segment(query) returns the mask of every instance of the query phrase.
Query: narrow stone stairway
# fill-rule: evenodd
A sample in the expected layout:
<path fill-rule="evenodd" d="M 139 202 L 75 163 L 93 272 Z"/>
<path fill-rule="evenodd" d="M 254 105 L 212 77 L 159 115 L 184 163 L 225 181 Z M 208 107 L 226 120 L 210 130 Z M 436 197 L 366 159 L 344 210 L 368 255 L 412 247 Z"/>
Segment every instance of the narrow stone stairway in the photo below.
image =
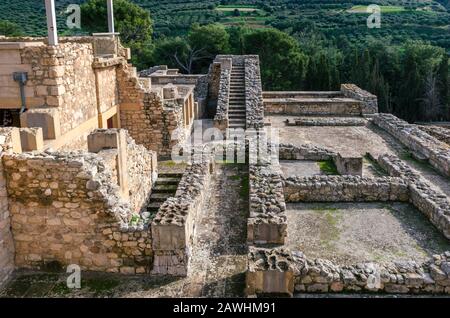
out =
<path fill-rule="evenodd" d="M 147 206 L 147 211 L 154 215 L 158 212 L 159 208 L 164 202 L 168 198 L 175 195 L 178 185 L 181 179 L 182 175 L 181 173 L 159 173 L 156 181 L 153 186 L 152 193 L 150 197 L 150 202 Z"/>
<path fill-rule="evenodd" d="M 245 95 L 245 67 L 242 65 L 233 65 L 231 73 L 229 104 L 228 114 L 229 118 L 229 128 L 246 128 L 246 118 Z"/>

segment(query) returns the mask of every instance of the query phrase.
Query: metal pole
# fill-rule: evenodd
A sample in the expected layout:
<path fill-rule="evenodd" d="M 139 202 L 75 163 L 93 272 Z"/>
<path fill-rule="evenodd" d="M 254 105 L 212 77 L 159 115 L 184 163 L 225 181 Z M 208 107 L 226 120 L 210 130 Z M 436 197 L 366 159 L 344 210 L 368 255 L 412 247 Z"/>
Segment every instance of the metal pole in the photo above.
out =
<path fill-rule="evenodd" d="M 114 17 L 113 4 L 113 0 L 107 0 L 107 6 L 108 24 L 108 31 L 113 34 L 115 33 L 114 22 Z"/>
<path fill-rule="evenodd" d="M 46 14 L 47 18 L 48 38 L 48 44 L 52 46 L 54 46 L 58 45 L 57 27 L 56 20 L 55 7 L 54 0 L 45 0 Z"/>

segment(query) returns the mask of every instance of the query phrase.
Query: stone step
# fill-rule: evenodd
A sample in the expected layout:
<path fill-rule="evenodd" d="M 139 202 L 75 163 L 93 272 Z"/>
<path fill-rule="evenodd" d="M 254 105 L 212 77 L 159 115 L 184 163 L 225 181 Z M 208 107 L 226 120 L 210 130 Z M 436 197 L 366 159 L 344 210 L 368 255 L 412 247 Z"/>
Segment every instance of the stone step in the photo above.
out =
<path fill-rule="evenodd" d="M 149 212 L 154 213 L 158 212 L 159 209 L 163 202 L 151 202 L 147 205 L 146 210 Z"/>
<path fill-rule="evenodd" d="M 176 177 L 158 177 L 157 181 L 156 179 L 156 184 L 175 184 L 175 185 L 179 183 L 180 182 L 180 178 Z"/>
<path fill-rule="evenodd" d="M 182 179 L 180 178 L 184 175 L 181 173 L 160 173 L 159 172 L 158 177 L 167 178 L 177 178 Z"/>
<path fill-rule="evenodd" d="M 245 119 L 246 121 L 245 117 L 243 118 L 229 118 L 229 123 L 232 124 L 245 124 Z"/>
<path fill-rule="evenodd" d="M 232 108 L 234 109 L 229 108 L 229 113 L 240 114 L 245 114 L 246 112 L 245 108 Z"/>
<path fill-rule="evenodd" d="M 167 200 L 168 198 L 173 196 L 173 194 L 169 193 L 152 193 L 150 197 L 150 202 L 163 202 Z"/>
<path fill-rule="evenodd" d="M 240 126 L 245 126 L 245 122 L 246 124 L 245 120 L 230 120 L 229 123 L 229 125 Z"/>
<path fill-rule="evenodd" d="M 246 127 L 244 123 L 244 125 L 238 124 L 229 124 L 228 127 L 234 129 L 238 129 L 240 128 L 245 130 Z"/>
<path fill-rule="evenodd" d="M 176 184 L 161 184 L 157 182 L 156 181 L 156 185 L 153 188 L 152 193 L 170 193 L 174 194 L 176 192 L 178 185 Z"/>

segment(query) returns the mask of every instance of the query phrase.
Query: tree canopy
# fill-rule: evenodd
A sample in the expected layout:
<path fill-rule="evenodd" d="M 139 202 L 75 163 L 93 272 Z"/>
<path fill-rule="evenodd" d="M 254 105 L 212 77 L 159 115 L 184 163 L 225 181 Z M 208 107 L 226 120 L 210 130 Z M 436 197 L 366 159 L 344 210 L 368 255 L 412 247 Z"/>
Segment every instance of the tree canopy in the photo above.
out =
<path fill-rule="evenodd" d="M 16 24 L 7 20 L 0 20 L 0 35 L 11 36 L 11 37 L 24 35 L 20 27 Z"/>
<path fill-rule="evenodd" d="M 121 40 L 125 43 L 140 43 L 149 41 L 152 36 L 152 20 L 148 11 L 133 3 L 129 0 L 114 0 L 114 8 L 115 30 L 120 33 Z M 81 6 L 82 27 L 90 32 L 107 32 L 108 28 L 106 1 L 102 0 L 89 0 Z"/>

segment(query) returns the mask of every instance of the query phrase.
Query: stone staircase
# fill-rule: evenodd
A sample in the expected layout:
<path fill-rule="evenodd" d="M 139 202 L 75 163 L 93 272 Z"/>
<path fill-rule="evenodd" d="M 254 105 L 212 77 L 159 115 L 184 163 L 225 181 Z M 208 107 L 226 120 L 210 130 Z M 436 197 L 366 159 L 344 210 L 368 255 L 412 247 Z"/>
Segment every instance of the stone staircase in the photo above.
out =
<path fill-rule="evenodd" d="M 229 120 L 229 128 L 246 128 L 246 117 L 245 94 L 245 67 L 242 65 L 233 65 L 231 73 L 230 91 L 229 100 L 228 116 Z"/>
<path fill-rule="evenodd" d="M 182 173 L 159 173 L 158 178 L 153 186 L 152 193 L 150 197 L 150 202 L 147 206 L 147 212 L 151 212 L 151 215 L 156 215 L 161 205 L 170 197 L 174 196 L 182 176 Z"/>

